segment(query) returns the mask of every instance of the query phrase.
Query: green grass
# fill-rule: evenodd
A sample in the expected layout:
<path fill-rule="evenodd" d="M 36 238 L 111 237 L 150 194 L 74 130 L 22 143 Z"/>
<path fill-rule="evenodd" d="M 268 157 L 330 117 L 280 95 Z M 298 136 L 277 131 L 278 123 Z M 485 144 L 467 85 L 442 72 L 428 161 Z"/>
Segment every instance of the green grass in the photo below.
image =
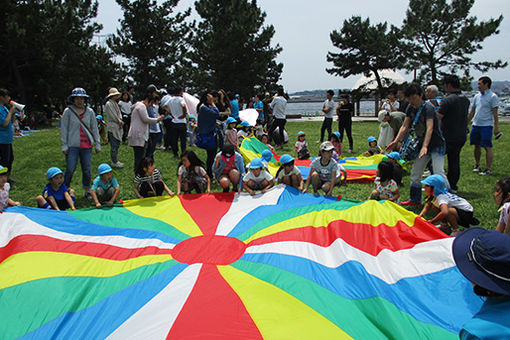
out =
<path fill-rule="evenodd" d="M 53 128 L 42 130 L 24 137 L 15 139 L 14 144 L 15 159 L 13 167 L 13 178 L 16 182 L 11 192 L 11 198 L 18 201 L 27 206 L 36 206 L 35 197 L 40 194 L 47 182 L 45 174 L 47 169 L 53 165 L 65 170 L 65 158 L 61 151 L 60 130 Z M 492 197 L 494 185 L 502 177 L 509 173 L 510 157 L 504 146 L 509 144 L 506 140 L 510 134 L 510 123 L 502 122 L 500 128 L 506 136 L 494 143 L 495 160 L 493 166 L 493 176 L 481 176 L 472 172 L 473 162 L 473 148 L 466 143 L 461 154 L 461 178 L 458 184 L 460 196 L 466 198 L 474 207 L 476 216 L 482 223 L 484 227 L 493 229 L 497 225 L 498 213 Z M 124 169 L 114 170 L 114 175 L 117 179 L 121 188 L 121 198 L 125 200 L 135 198 L 133 190 L 133 149 L 124 144 L 119 149 L 119 160 L 126 164 Z M 288 144 L 284 146 L 283 151 L 277 150 L 279 154 L 287 153 L 292 154 L 297 132 L 301 130 L 306 131 L 311 154 L 316 156 L 319 145 L 315 141 L 319 139 L 321 122 L 288 122 L 286 126 L 291 140 Z M 155 154 L 155 165 L 162 173 L 166 184 L 174 191 L 176 190 L 176 173 L 179 160 L 174 158 L 171 152 L 157 150 Z M 366 151 L 367 145 L 366 139 L 370 135 L 378 136 L 378 123 L 372 122 L 353 122 L 354 150 L 356 154 Z M 341 195 L 346 198 L 357 200 L 365 200 L 373 189 L 373 184 L 350 184 L 346 186 L 334 189 L 334 195 Z M 77 192 L 76 208 L 90 207 L 89 202 L 82 197 L 84 192 L 81 186 L 81 169 L 78 165 L 71 185 Z M 92 156 L 92 179 L 97 175 L 97 166 L 104 162 L 110 163 L 109 146 L 104 146 L 101 152 Z M 401 190 L 401 199 L 406 200 L 409 195 L 409 178 L 407 174 L 403 180 L 404 186 Z M 196 147 L 192 148 L 204 162 L 206 158 L 205 151 Z M 212 185 L 212 191 L 220 191 L 218 185 Z M 482 165 L 485 164 L 483 151 L 482 156 Z M 419 208 L 413 208 L 413 212 L 419 212 Z"/>

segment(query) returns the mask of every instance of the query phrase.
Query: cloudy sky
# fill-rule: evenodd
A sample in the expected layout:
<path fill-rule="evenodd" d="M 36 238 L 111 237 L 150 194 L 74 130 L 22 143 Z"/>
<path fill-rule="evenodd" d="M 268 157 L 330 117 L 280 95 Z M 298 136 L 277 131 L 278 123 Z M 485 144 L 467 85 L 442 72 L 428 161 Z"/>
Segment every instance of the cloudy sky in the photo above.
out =
<path fill-rule="evenodd" d="M 356 1 L 336 0 L 317 0 L 313 1 L 291 0 L 259 0 L 258 4 L 267 15 L 266 23 L 274 26 L 276 31 L 273 41 L 284 49 L 277 59 L 284 64 L 281 82 L 289 92 L 310 89 L 351 88 L 359 77 L 355 76 L 344 78 L 330 75 L 324 70 L 332 65 L 326 61 L 327 51 L 335 51 L 328 36 L 334 30 L 340 30 L 344 20 L 356 15 L 370 18 L 371 23 L 385 22 L 400 26 L 404 18 L 409 0 L 360 0 Z M 477 0 L 470 14 L 477 16 L 479 20 L 486 20 L 503 14 L 504 19 L 500 27 L 500 34 L 488 38 L 483 44 L 483 49 L 474 55 L 475 60 L 491 60 L 501 59 L 510 61 L 510 0 Z M 104 26 L 102 34 L 114 33 L 118 27 L 122 12 L 114 0 L 101 0 L 97 20 Z M 510 66 L 503 69 L 491 71 L 487 74 L 494 80 L 510 80 Z M 195 0 L 181 0 L 178 7 L 184 9 L 193 6 Z M 475 79 L 481 75 L 479 72 L 472 72 Z M 410 80 L 412 75 L 403 75 Z"/>

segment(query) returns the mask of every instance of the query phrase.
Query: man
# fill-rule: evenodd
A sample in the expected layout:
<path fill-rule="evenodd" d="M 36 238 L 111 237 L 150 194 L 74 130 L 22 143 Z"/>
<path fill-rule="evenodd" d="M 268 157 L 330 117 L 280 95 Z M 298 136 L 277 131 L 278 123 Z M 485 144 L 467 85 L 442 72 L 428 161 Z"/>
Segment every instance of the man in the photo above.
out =
<path fill-rule="evenodd" d="M 13 137 L 12 118 L 16 110 L 15 106 L 11 105 L 10 109 L 7 109 L 7 105 L 10 103 L 11 99 L 7 90 L 0 87 L 0 165 L 8 169 L 7 175 L 10 182 L 10 177 L 12 169 L 13 160 L 14 158 L 12 145 L 13 141 Z"/>
<path fill-rule="evenodd" d="M 332 129 L 332 123 L 335 112 L 335 107 L 336 105 L 333 99 L 334 93 L 332 90 L 327 90 L 327 98 L 323 104 L 322 109 L 323 114 L 324 112 L 324 120 L 321 128 L 320 143 L 324 142 L 324 134 L 327 129 L 328 132 L 328 137 L 327 141 L 331 139 Z"/>
<path fill-rule="evenodd" d="M 269 127 L 270 123 L 272 119 L 272 111 L 270 105 L 271 101 L 271 97 L 269 92 L 266 92 L 263 101 L 263 110 L 264 120 L 263 124 L 267 126 L 265 127 Z"/>
<path fill-rule="evenodd" d="M 231 110 L 230 117 L 234 118 L 235 119 L 239 122 L 240 122 L 239 117 L 239 109 L 240 111 L 239 102 L 239 94 L 235 94 L 235 98 L 230 101 L 231 106 Z M 230 92 L 229 97 L 232 98 L 232 93 L 231 94 Z"/>
<path fill-rule="evenodd" d="M 269 137 L 270 141 L 273 137 L 273 133 L 278 126 L 279 129 L 279 139 L 277 142 L 277 146 L 283 147 L 284 139 L 284 127 L 286 123 L 286 111 L 287 101 L 284 96 L 284 91 L 283 87 L 279 87 L 277 91 L 277 95 L 270 104 L 273 114 L 274 119 L 268 132 Z"/>
<path fill-rule="evenodd" d="M 164 118 L 163 120 L 164 132 L 164 141 L 165 151 L 169 151 L 171 147 L 172 119 L 172 115 L 168 112 L 170 112 L 168 105 L 172 96 L 171 94 L 167 94 L 162 97 L 160 104 L 160 107 L 163 113 L 167 113 Z"/>
<path fill-rule="evenodd" d="M 468 118 L 468 122 L 473 121 L 470 138 L 470 144 L 475 146 L 474 151 L 475 164 L 473 172 L 477 172 L 481 175 L 490 175 L 493 158 L 492 141 L 492 133 L 497 136 L 499 133 L 498 110 L 499 100 L 496 94 L 490 90 L 492 81 L 489 77 L 483 76 L 478 81 L 478 86 L 479 92 L 475 95 L 471 109 Z M 486 151 L 486 169 L 482 172 L 480 165 L 481 150 L 482 146 Z"/>
<path fill-rule="evenodd" d="M 181 149 L 181 154 L 186 150 L 186 139 L 187 135 L 186 128 L 186 108 L 185 103 L 183 97 L 183 88 L 176 88 L 171 91 L 172 98 L 168 102 L 166 106 L 167 107 L 172 118 L 170 142 L 174 157 L 178 158 L 178 142 L 180 139 Z"/>
<path fill-rule="evenodd" d="M 402 89 L 398 89 L 397 92 L 397 96 L 399 104 L 399 109 L 400 111 L 405 113 L 409 105 L 409 103 L 406 99 L 404 94 L 404 90 Z"/>
<path fill-rule="evenodd" d="M 439 90 L 437 86 L 435 85 L 429 85 L 428 87 L 427 85 L 425 92 L 425 96 L 432 105 L 437 109 L 439 106 L 441 102 L 441 98 L 439 96 Z"/>
<path fill-rule="evenodd" d="M 395 136 L 396 137 L 403 123 L 406 116 L 407 115 L 403 112 L 398 111 L 390 112 L 389 112 L 385 110 L 381 110 L 380 112 L 379 110 L 378 118 L 379 122 L 388 122 L 388 123 L 392 129 L 393 133 L 392 135 L 394 139 Z"/>
<path fill-rule="evenodd" d="M 468 112 L 470 103 L 469 99 L 461 94 L 459 78 L 455 75 L 449 75 L 444 78 L 444 89 L 447 94 L 440 104 L 437 113 L 438 117 L 441 121 L 441 129 L 446 142 L 446 151 L 448 166 L 448 170 L 447 177 L 453 192 L 458 190 L 457 184 L 460 177 L 460 152 L 466 140 L 467 124 Z"/>
<path fill-rule="evenodd" d="M 338 105 L 336 109 L 338 120 L 338 130 L 340 133 L 340 142 L 344 143 L 343 142 L 344 133 L 344 129 L 349 141 L 349 148 L 348 153 L 353 153 L 352 123 L 352 117 L 354 114 L 354 106 L 349 100 L 349 95 L 345 94 L 341 94 L 341 101 Z"/>

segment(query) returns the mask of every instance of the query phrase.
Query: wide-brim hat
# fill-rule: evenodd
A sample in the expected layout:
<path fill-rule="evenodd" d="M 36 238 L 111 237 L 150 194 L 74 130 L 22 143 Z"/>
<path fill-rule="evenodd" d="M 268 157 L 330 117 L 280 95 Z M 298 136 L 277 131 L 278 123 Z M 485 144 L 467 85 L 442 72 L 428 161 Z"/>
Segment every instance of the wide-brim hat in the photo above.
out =
<path fill-rule="evenodd" d="M 113 171 L 110 165 L 106 164 L 107 163 L 103 163 L 98 166 L 98 171 L 99 175 L 102 175 L 109 172 Z"/>
<path fill-rule="evenodd" d="M 262 168 L 263 166 L 262 162 L 260 158 L 254 158 L 256 159 L 252 159 L 249 166 L 250 169 L 255 169 Z"/>
<path fill-rule="evenodd" d="M 70 96 L 71 98 L 76 97 L 82 97 L 89 98 L 89 97 L 84 89 L 78 87 L 73 89 L 71 94 Z"/>
<path fill-rule="evenodd" d="M 481 287 L 499 294 L 510 295 L 510 236 L 493 230 L 489 230 L 479 227 L 473 227 L 463 232 L 455 238 L 452 248 L 453 257 L 458 268 L 463 275 L 470 281 Z"/>
<path fill-rule="evenodd" d="M 109 93 L 107 97 L 108 98 L 112 97 L 113 96 L 119 95 L 120 97 L 121 93 L 117 90 L 118 89 L 113 87 L 109 89 Z"/>
<path fill-rule="evenodd" d="M 440 175 L 436 174 L 434 174 L 427 177 L 423 180 L 421 182 L 422 184 L 430 186 L 434 188 L 434 194 L 436 197 L 447 192 L 448 192 L 444 178 Z"/>
<path fill-rule="evenodd" d="M 320 146 L 320 150 L 323 151 L 327 151 L 334 150 L 335 148 L 331 142 L 327 141 L 325 142 L 323 142 Z"/>

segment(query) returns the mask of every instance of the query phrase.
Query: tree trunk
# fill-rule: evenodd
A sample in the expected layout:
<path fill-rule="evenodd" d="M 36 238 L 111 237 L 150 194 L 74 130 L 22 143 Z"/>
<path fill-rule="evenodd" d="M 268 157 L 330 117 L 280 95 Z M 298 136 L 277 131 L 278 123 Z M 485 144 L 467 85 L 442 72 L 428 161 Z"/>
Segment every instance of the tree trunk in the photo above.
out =
<path fill-rule="evenodd" d="M 374 113 L 375 111 L 374 116 L 377 117 L 378 115 L 378 108 L 379 98 L 379 94 L 380 93 L 376 92 L 374 98 Z"/>
<path fill-rule="evenodd" d="M 356 116 L 360 116 L 360 99 L 357 99 L 355 107 L 355 114 Z"/>

